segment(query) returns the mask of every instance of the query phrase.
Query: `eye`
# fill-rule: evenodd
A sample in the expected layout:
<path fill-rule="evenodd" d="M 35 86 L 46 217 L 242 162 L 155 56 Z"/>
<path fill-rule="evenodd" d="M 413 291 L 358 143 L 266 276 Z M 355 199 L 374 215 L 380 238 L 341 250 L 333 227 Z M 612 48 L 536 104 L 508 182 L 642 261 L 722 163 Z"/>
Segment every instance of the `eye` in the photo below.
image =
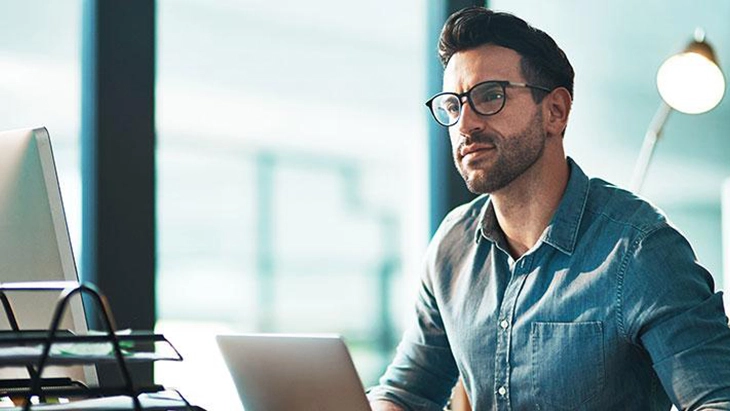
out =
<path fill-rule="evenodd" d="M 471 96 L 473 100 L 476 104 L 487 103 L 491 103 L 498 102 L 504 99 L 504 94 L 503 90 L 499 87 L 490 86 L 488 87 L 474 89 Z"/>
<path fill-rule="evenodd" d="M 494 91 L 489 93 L 484 96 L 484 101 L 489 101 L 500 100 L 504 98 L 503 92 L 499 91 Z"/>
<path fill-rule="evenodd" d="M 458 113 L 459 111 L 459 104 L 456 103 L 452 101 L 447 101 L 449 102 L 445 102 L 442 108 L 447 112 L 451 114 Z"/>
<path fill-rule="evenodd" d="M 458 115 L 460 111 L 460 103 L 457 97 L 452 95 L 444 95 L 436 102 L 438 109 L 446 113 L 450 116 Z"/>

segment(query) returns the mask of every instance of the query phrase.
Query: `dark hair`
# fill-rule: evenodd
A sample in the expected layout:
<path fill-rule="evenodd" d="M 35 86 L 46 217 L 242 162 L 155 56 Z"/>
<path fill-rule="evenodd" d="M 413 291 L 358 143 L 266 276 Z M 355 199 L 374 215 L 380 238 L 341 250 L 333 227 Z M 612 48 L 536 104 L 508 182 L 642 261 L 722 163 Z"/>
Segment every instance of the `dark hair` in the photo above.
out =
<path fill-rule="evenodd" d="M 574 70 L 565 54 L 548 34 L 531 26 L 520 18 L 509 13 L 497 12 L 481 7 L 469 7 L 456 12 L 449 17 L 441 32 L 438 49 L 440 59 L 444 67 L 455 53 L 475 48 L 485 44 L 492 44 L 514 50 L 521 55 L 521 71 L 527 82 L 551 89 L 562 87 L 567 88 L 572 98 L 573 90 Z M 537 103 L 545 96 L 544 92 L 533 90 L 533 97 Z"/>

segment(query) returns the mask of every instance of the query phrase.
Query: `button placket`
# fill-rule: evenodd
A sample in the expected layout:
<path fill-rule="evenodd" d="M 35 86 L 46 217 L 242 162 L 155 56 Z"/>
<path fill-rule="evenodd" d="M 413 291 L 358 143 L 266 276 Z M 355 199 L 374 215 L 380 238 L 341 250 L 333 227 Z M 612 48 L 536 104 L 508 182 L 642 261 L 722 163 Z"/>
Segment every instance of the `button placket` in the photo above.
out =
<path fill-rule="evenodd" d="M 529 267 L 529 256 L 516 263 L 511 268 L 511 278 L 505 290 L 504 298 L 500 307 L 497 338 L 495 361 L 495 385 L 497 397 L 497 410 L 511 410 L 510 399 L 508 395 L 508 387 L 510 375 L 511 339 L 513 319 L 516 303 L 521 290 L 527 276 L 527 271 L 524 267 Z"/>

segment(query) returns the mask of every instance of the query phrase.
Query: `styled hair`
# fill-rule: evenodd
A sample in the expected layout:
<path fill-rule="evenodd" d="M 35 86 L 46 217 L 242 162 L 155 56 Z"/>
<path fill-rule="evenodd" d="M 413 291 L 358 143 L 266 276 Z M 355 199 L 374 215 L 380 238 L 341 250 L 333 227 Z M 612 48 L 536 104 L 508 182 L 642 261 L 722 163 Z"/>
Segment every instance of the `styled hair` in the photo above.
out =
<path fill-rule="evenodd" d="M 528 83 L 545 87 L 551 90 L 558 87 L 565 87 L 573 97 L 574 70 L 565 54 L 548 34 L 530 25 L 522 19 L 509 13 L 496 12 L 483 7 L 469 7 L 453 13 L 447 20 L 440 34 L 438 49 L 439 57 L 444 68 L 455 53 L 475 48 L 487 44 L 492 44 L 514 50 L 521 56 L 521 68 L 522 74 Z M 539 90 L 532 90 L 536 102 L 541 101 L 545 94 Z"/>

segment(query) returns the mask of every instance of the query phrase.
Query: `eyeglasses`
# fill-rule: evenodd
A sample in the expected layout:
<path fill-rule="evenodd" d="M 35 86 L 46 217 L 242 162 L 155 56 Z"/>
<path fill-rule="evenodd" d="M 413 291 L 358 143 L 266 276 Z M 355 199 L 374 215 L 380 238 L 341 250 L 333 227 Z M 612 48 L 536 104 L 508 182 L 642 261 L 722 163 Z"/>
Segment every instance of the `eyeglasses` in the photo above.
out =
<path fill-rule="evenodd" d="M 447 127 L 455 125 L 459 120 L 463 111 L 464 97 L 474 112 L 484 116 L 488 116 L 496 114 L 502 110 L 505 105 L 506 99 L 505 89 L 507 86 L 531 88 L 547 92 L 553 91 L 541 86 L 537 86 L 524 83 L 491 80 L 476 84 L 469 90 L 463 93 L 443 92 L 436 95 L 425 103 L 429 108 L 435 120 L 440 124 Z"/>

